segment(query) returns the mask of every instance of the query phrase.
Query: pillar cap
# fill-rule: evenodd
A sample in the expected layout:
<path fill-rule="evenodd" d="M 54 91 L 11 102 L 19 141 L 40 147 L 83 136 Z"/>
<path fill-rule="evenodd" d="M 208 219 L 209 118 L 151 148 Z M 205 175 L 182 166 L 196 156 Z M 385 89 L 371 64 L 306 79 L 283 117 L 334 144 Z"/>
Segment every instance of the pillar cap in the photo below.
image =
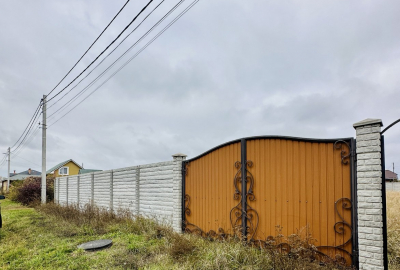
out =
<path fill-rule="evenodd" d="M 171 156 L 175 158 L 176 157 L 187 157 L 187 155 L 180 153 L 178 153 Z"/>
<path fill-rule="evenodd" d="M 383 123 L 381 119 L 376 119 L 368 118 L 366 119 L 361 121 L 353 124 L 353 127 L 356 128 L 369 125 L 373 125 L 380 124 L 378 125 L 383 126 Z"/>

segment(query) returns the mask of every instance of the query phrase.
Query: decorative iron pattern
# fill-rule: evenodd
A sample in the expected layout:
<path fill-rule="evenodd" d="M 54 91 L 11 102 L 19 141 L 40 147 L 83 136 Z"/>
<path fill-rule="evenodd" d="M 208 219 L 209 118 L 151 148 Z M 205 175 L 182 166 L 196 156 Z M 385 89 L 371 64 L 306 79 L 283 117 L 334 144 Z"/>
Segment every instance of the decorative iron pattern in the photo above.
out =
<path fill-rule="evenodd" d="M 333 228 L 336 234 L 343 235 L 349 234 L 349 236 L 343 244 L 335 246 L 315 246 L 311 244 L 308 245 L 308 251 L 311 252 L 310 256 L 314 259 L 318 260 L 321 262 L 331 262 L 338 263 L 344 265 L 351 265 L 353 259 L 352 254 L 345 249 L 347 245 L 351 243 L 353 237 L 352 234 L 352 227 L 344 218 L 340 213 L 340 208 L 344 210 L 351 210 L 351 200 L 348 198 L 341 198 L 335 202 L 335 211 L 341 220 L 335 223 Z M 258 247 L 270 249 L 275 249 L 283 253 L 295 253 L 298 251 L 292 249 L 289 243 L 282 242 L 283 235 L 279 235 L 278 237 L 268 236 L 265 241 L 261 240 L 257 240 L 252 243 Z"/>
<path fill-rule="evenodd" d="M 254 185 L 254 178 L 250 171 L 247 168 L 251 168 L 254 164 L 251 160 L 246 161 L 246 176 L 245 180 L 249 187 L 244 193 L 240 188 L 242 181 L 242 177 L 241 173 L 242 169 L 242 163 L 238 161 L 235 162 L 235 166 L 238 170 L 234 178 L 234 183 L 235 191 L 233 196 L 234 200 L 239 200 L 237 205 L 231 209 L 230 214 L 230 218 L 232 229 L 235 235 L 241 239 L 245 239 L 241 231 L 241 222 L 244 217 L 247 221 L 246 228 L 246 238 L 248 242 L 254 241 L 254 236 L 257 230 L 259 221 L 259 216 L 256 210 L 247 203 L 247 209 L 242 209 L 242 201 L 244 196 L 246 201 L 247 202 L 256 200 L 253 189 Z"/>
<path fill-rule="evenodd" d="M 184 198 L 185 204 L 185 210 L 184 208 L 186 220 L 184 221 L 185 231 L 187 233 L 195 234 L 208 239 L 217 240 L 215 239 L 221 240 L 226 239 L 229 235 L 225 233 L 225 231 L 221 228 L 218 229 L 218 232 L 211 230 L 209 232 L 205 232 L 199 227 L 187 221 L 187 216 L 191 216 L 191 211 L 189 207 L 190 205 L 190 197 L 187 193 Z"/>
<path fill-rule="evenodd" d="M 351 149 L 349 144 L 345 141 L 341 140 L 339 140 L 334 143 L 334 149 L 341 150 L 341 160 L 342 164 L 346 164 L 345 165 L 349 163 L 349 160 L 348 160 L 351 154 L 350 149 Z M 347 146 L 348 150 L 346 152 L 346 148 L 345 150 L 344 145 Z"/>
<path fill-rule="evenodd" d="M 242 240 L 243 236 L 241 232 L 241 222 L 243 213 L 242 208 L 242 193 L 240 189 L 241 184 L 242 180 L 241 173 L 242 166 L 241 162 L 237 161 L 236 163 L 235 161 L 235 166 L 238 170 L 234 178 L 234 183 L 235 191 L 233 197 L 234 200 L 239 200 L 239 203 L 231 209 L 230 214 L 230 218 L 232 229 L 234 234 Z"/>
<path fill-rule="evenodd" d="M 186 177 L 188 175 L 189 165 L 190 167 L 190 162 L 185 162 L 184 165 L 184 171 Z"/>
<path fill-rule="evenodd" d="M 348 223 L 340 213 L 339 207 L 344 211 L 351 211 L 352 207 L 352 201 L 348 198 L 341 198 L 335 202 L 335 210 L 337 214 L 341 220 L 335 223 L 334 228 L 335 233 L 343 236 L 348 235 L 347 240 L 346 237 L 343 244 L 335 246 L 317 246 L 316 248 L 319 253 L 332 259 L 337 262 L 344 264 L 351 264 L 353 259 L 352 254 L 345 249 L 352 241 L 353 235 L 352 225 Z M 332 253 L 335 253 L 333 258 L 331 257 Z M 320 251 L 324 250 L 325 252 Z"/>

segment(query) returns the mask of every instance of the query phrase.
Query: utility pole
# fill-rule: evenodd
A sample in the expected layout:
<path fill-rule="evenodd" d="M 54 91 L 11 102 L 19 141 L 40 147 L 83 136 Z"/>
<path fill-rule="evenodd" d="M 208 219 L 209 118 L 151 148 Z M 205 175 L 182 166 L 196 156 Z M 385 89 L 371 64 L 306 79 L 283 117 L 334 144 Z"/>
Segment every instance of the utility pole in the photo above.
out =
<path fill-rule="evenodd" d="M 42 125 L 42 171 L 41 192 L 41 200 L 42 204 L 46 204 L 46 131 L 47 127 L 46 122 L 46 112 L 47 100 L 46 95 L 43 95 L 43 99 L 42 114 L 43 118 Z"/>
<path fill-rule="evenodd" d="M 7 186 L 7 192 L 9 192 L 10 184 L 10 156 L 11 158 L 10 151 L 10 146 L 8 149 L 7 155 L 8 153 L 8 171 Z"/>

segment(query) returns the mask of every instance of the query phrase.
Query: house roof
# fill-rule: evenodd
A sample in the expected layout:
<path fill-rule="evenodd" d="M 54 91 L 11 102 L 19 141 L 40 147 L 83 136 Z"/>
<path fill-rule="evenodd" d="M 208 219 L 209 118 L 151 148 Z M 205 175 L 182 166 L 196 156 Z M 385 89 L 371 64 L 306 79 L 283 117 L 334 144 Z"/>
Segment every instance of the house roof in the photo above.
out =
<path fill-rule="evenodd" d="M 31 172 L 29 175 L 29 170 L 27 170 L 22 172 L 16 173 L 10 173 L 10 178 L 19 175 L 25 175 L 32 176 L 41 175 L 41 172 L 35 170 L 31 170 Z"/>
<path fill-rule="evenodd" d="M 79 174 L 83 174 L 93 172 L 101 171 L 103 170 L 91 169 L 80 169 L 79 172 Z"/>
<path fill-rule="evenodd" d="M 22 172 L 17 174 L 22 174 L 31 175 L 31 176 L 34 175 L 41 175 L 41 172 L 35 170 L 31 170 L 31 173 L 29 174 L 29 170 L 27 170 Z"/>
<path fill-rule="evenodd" d="M 60 168 L 66 164 L 70 162 L 72 162 L 76 164 L 80 169 L 82 169 L 82 165 L 81 167 L 78 163 L 71 159 L 68 160 L 60 163 L 48 170 L 47 170 L 46 174 L 48 174 L 55 171 L 56 170 Z"/>
<path fill-rule="evenodd" d="M 39 177 L 40 175 L 24 174 L 20 173 L 22 174 L 17 174 L 11 177 L 10 176 L 10 181 L 13 180 L 23 180 L 29 177 Z"/>
<path fill-rule="evenodd" d="M 389 170 L 385 170 L 385 179 L 398 179 L 398 175 L 395 173 Z"/>

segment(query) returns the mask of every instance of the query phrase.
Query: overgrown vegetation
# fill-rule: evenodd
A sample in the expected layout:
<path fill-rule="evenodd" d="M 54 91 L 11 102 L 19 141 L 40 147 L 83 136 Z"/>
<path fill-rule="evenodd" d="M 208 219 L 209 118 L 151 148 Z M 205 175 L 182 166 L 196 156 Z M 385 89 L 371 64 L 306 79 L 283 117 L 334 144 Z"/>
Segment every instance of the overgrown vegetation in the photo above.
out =
<path fill-rule="evenodd" d="M 387 225 L 388 231 L 387 229 L 388 239 L 388 252 L 389 268 L 395 270 L 400 270 L 400 214 L 399 210 L 400 200 L 400 192 L 392 191 L 387 191 L 386 195 L 387 203 Z"/>
<path fill-rule="evenodd" d="M 4 227 L 0 234 L 0 268 L 5 269 L 153 269 L 341 269 L 333 265 L 322 265 L 308 256 L 295 256 L 280 252 L 275 249 L 260 249 L 244 245 L 237 239 L 232 239 L 221 241 L 212 241 L 192 235 L 175 233 L 169 227 L 159 224 L 152 220 L 133 216 L 127 211 L 120 211 L 114 214 L 95 207 L 87 206 L 79 212 L 76 206 L 61 207 L 50 203 L 43 206 L 38 205 L 36 209 L 24 207 L 19 204 L 6 200 L 3 204 Z M 86 252 L 76 248 L 79 244 L 98 239 L 113 239 L 113 247 L 96 252 Z M 293 244 L 304 247 L 309 244 L 309 240 L 293 236 Z"/>
<path fill-rule="evenodd" d="M 31 205 L 35 205 L 36 203 L 41 201 L 41 177 L 29 177 L 23 181 L 13 181 L 10 186 L 10 190 L 8 196 L 12 201 L 18 202 L 22 204 L 27 206 Z M 54 178 L 49 178 L 49 176 L 46 180 L 46 197 L 47 202 L 53 201 L 54 197 Z"/>

